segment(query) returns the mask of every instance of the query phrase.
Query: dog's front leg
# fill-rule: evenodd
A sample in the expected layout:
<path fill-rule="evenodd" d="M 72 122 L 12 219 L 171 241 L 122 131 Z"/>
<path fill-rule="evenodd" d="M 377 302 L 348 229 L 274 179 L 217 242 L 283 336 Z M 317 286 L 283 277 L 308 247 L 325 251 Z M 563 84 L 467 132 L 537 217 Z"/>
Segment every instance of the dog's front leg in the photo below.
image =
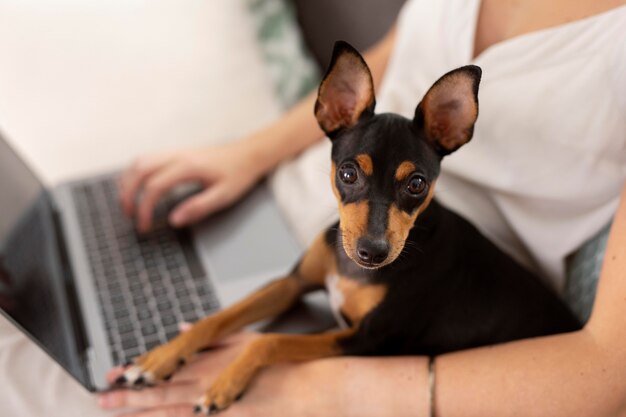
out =
<path fill-rule="evenodd" d="M 312 245 L 292 273 L 286 277 L 272 282 L 241 301 L 227 308 L 197 322 L 188 331 L 181 334 L 169 342 L 150 351 L 136 359 L 131 367 L 115 382 L 119 385 L 134 386 L 150 385 L 159 380 L 166 379 L 195 353 L 247 325 L 266 318 L 275 316 L 285 311 L 305 293 L 322 286 L 327 271 L 334 259 L 333 252 L 322 235 Z"/>
<path fill-rule="evenodd" d="M 228 407 L 241 396 L 255 374 L 263 368 L 280 362 L 304 361 L 339 355 L 343 353 L 339 343 L 342 339 L 350 337 L 354 332 L 353 328 L 339 331 L 315 335 L 300 335 L 268 334 L 262 335 L 248 344 L 240 355 L 222 372 L 202 399 L 195 409 L 196 413 L 202 411 L 208 414 L 215 413 Z"/>

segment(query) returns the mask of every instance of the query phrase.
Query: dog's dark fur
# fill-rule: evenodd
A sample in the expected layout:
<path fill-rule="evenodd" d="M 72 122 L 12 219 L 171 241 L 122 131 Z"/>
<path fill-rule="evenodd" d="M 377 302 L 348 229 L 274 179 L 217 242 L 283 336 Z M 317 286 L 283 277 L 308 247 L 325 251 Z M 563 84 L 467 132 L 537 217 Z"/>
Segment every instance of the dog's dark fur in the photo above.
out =
<path fill-rule="evenodd" d="M 138 385 L 166 377 L 174 371 L 180 361 L 246 324 L 284 311 L 306 292 L 331 285 L 342 301 L 339 311 L 348 329 L 319 335 L 262 335 L 218 378 L 197 409 L 210 413 L 226 408 L 240 396 L 255 373 L 264 367 L 282 361 L 305 360 L 334 355 L 392 355 L 396 354 L 435 355 L 462 349 L 579 329 L 581 325 L 564 304 L 532 274 L 516 263 L 484 237 L 471 224 L 432 199 L 442 158 L 471 140 L 478 111 L 478 92 L 481 70 L 474 66 L 463 67 L 447 73 L 433 85 L 417 108 L 412 120 L 393 114 L 375 114 L 374 89 L 370 72 L 360 54 L 346 43 L 337 42 L 328 72 L 320 86 L 315 112 L 319 123 L 333 143 L 331 183 L 339 204 L 340 220 L 317 239 L 290 275 L 267 286 L 240 303 L 199 322 L 188 332 L 141 357 L 119 382 Z"/>

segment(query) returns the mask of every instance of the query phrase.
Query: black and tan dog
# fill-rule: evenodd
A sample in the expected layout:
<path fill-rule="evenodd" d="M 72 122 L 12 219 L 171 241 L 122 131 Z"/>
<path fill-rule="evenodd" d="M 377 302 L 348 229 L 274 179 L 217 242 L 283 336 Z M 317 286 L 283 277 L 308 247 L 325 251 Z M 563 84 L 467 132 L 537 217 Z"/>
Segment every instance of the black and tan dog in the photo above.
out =
<path fill-rule="evenodd" d="M 327 287 L 344 329 L 317 335 L 264 334 L 253 341 L 213 384 L 196 409 L 210 414 L 228 407 L 243 393 L 253 376 L 262 368 L 278 362 L 309 360 L 336 355 L 430 355 L 517 339 L 575 330 L 581 326 L 564 304 L 536 278 L 499 250 L 466 221 L 437 203 L 432 197 L 442 158 L 471 140 L 478 111 L 477 93 L 482 70 L 475 66 L 466 66 L 447 73 L 432 86 L 416 109 L 413 121 L 394 114 L 375 114 L 374 87 L 369 69 L 359 53 L 346 43 L 338 42 L 328 71 L 320 86 L 315 111 L 316 119 L 333 143 L 331 184 L 339 204 L 339 222 L 319 236 L 290 275 L 274 282 L 237 304 L 197 322 L 188 332 L 138 358 L 117 382 L 133 386 L 151 384 L 170 375 L 193 354 L 250 323 L 284 312 L 305 293 Z"/>

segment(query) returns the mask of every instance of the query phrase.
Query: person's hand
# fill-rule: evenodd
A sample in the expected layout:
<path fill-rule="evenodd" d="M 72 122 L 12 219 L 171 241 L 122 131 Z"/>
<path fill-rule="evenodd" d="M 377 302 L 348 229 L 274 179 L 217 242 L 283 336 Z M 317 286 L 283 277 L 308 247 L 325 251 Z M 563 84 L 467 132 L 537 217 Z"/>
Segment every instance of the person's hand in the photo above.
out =
<path fill-rule="evenodd" d="M 274 365 L 260 371 L 239 401 L 219 413 L 220 417 L 315 417 L 327 415 L 338 417 L 379 417 L 405 415 L 420 416 L 427 415 L 427 386 L 426 359 L 405 357 L 372 358 L 339 357 L 301 363 Z M 197 356 L 168 382 L 140 390 L 124 389 L 100 395 L 99 403 L 102 408 L 120 411 L 119 417 L 194 417 L 193 407 L 219 374 L 256 335 L 252 333 L 240 333 L 226 340 L 219 347 Z M 124 371 L 120 367 L 110 373 L 109 380 L 113 381 Z"/>
<path fill-rule="evenodd" d="M 314 361 L 301 364 L 281 365 L 273 366 L 261 371 L 241 400 L 219 414 L 224 417 L 243 416 L 298 416 L 341 415 L 336 413 L 342 398 L 336 396 L 337 370 L 327 362 Z M 99 395 L 98 402 L 103 409 L 120 410 L 119 416 L 130 417 L 192 417 L 194 404 L 205 392 L 217 376 L 256 335 L 252 333 L 241 333 L 224 341 L 222 345 L 208 352 L 200 354 L 173 376 L 170 381 L 153 387 L 140 390 L 123 389 Z M 116 368 L 109 373 L 108 378 L 111 383 L 123 372 L 123 368 Z"/>
<path fill-rule="evenodd" d="M 123 174 L 120 180 L 120 193 L 122 205 L 125 213 L 136 218 L 137 229 L 141 232 L 147 232 L 152 226 L 154 209 L 160 198 L 177 185 L 184 183 L 199 182 L 205 187 L 204 191 L 193 196 L 179 204 L 169 215 L 169 223 L 175 227 L 186 226 L 234 202 L 246 191 L 254 185 L 265 172 L 260 162 L 254 158 L 254 154 L 248 143 L 236 142 L 230 144 L 150 155 L 138 158 Z"/>

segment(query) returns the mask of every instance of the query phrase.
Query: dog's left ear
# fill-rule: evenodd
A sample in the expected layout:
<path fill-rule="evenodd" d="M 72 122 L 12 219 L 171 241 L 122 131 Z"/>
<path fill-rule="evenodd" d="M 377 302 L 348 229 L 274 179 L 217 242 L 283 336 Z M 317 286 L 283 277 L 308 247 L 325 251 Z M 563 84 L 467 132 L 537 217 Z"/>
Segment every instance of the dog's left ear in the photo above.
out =
<path fill-rule="evenodd" d="M 329 68 L 319 87 L 317 100 L 315 106 L 315 115 L 321 128 L 331 139 L 342 129 L 353 127 L 361 118 L 370 117 L 374 114 L 375 102 L 374 87 L 372 77 L 369 68 L 358 51 L 346 42 L 339 41 L 335 44 Z"/>
<path fill-rule="evenodd" d="M 474 127 L 478 114 L 478 90 L 482 72 L 479 66 L 469 65 L 450 71 L 433 84 L 417 107 L 415 112 L 414 123 L 425 132 L 427 139 L 442 157 L 450 154 L 466 143 L 472 138 Z"/>

